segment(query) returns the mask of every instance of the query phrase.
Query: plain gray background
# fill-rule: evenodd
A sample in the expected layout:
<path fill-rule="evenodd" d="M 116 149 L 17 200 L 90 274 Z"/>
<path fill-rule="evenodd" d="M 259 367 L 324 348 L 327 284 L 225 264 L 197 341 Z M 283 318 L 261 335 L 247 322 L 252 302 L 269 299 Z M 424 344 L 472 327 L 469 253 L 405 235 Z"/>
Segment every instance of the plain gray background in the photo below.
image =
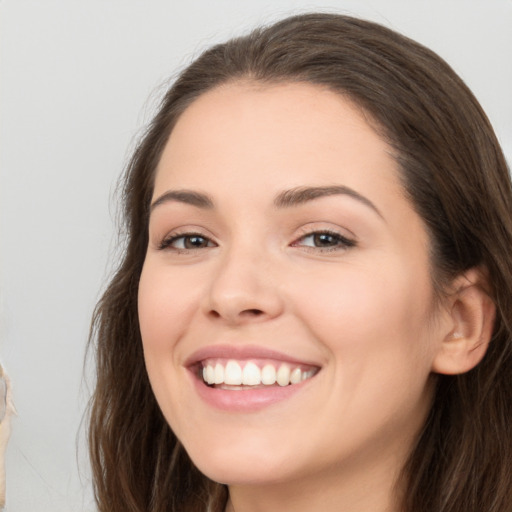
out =
<path fill-rule="evenodd" d="M 93 512 L 84 430 L 80 423 L 90 392 L 83 378 L 83 362 L 91 313 L 112 263 L 116 206 L 111 196 L 136 136 L 151 115 L 162 83 L 209 45 L 286 15 L 307 10 L 331 10 L 367 17 L 402 32 L 439 52 L 467 82 L 489 115 L 510 163 L 512 154 L 512 0 L 381 0 L 325 2 L 281 0 L 138 0 L 47 0 L 43 1 L 7 0 L 0 1 L 0 236 L 0 358 L 12 379 L 18 416 L 15 420 L 7 458 L 7 510 L 14 512 Z"/>

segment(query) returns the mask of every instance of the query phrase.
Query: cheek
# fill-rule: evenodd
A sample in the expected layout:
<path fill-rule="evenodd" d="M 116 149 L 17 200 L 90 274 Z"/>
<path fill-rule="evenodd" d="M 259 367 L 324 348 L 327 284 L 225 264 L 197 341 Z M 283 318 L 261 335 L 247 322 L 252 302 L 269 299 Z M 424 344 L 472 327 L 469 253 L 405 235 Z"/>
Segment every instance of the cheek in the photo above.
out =
<path fill-rule="evenodd" d="M 146 368 L 153 391 L 163 413 L 169 423 L 173 419 L 172 411 L 185 406 L 177 384 L 182 369 L 179 364 L 176 348 L 190 323 L 191 307 L 195 300 L 194 286 L 184 286 L 186 280 L 154 260 L 150 259 L 145 262 L 139 283 L 138 302 L 138 314 Z"/>
<path fill-rule="evenodd" d="M 355 372 L 380 361 L 379 367 L 385 368 L 384 360 L 390 360 L 388 367 L 396 369 L 399 361 L 409 364 L 430 364 L 428 360 L 431 334 L 430 314 L 433 297 L 428 273 L 419 273 L 415 267 L 381 262 L 372 268 L 351 266 L 337 273 L 331 272 L 329 278 L 312 278 L 293 293 L 300 298 L 300 315 L 309 326 L 315 338 L 321 341 L 346 369 L 348 361 L 353 361 Z"/>
<path fill-rule="evenodd" d="M 167 351 L 178 342 L 184 331 L 190 323 L 190 317 L 193 313 L 193 307 L 197 305 L 199 292 L 191 283 L 186 281 L 186 276 L 171 272 L 150 261 L 144 265 L 139 284 L 138 303 L 138 311 L 141 334 L 146 355 Z"/>

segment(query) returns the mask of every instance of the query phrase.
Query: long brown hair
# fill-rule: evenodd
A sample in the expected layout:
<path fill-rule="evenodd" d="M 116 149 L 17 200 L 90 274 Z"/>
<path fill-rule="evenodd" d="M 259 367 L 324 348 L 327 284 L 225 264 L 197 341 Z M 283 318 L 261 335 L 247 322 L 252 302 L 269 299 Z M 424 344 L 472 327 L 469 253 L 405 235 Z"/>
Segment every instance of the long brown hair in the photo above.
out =
<path fill-rule="evenodd" d="M 364 110 L 394 151 L 408 196 L 427 225 L 431 238 L 433 283 L 440 294 L 449 279 L 474 266 L 486 268 L 497 315 L 493 337 L 484 360 L 473 371 L 457 376 L 439 376 L 431 413 L 402 473 L 404 512 L 510 512 L 512 508 L 512 290 L 512 192 L 506 162 L 486 115 L 464 83 L 442 59 L 416 42 L 374 23 L 336 14 L 309 14 L 292 17 L 207 50 L 185 70 L 164 97 L 159 110 L 137 148 L 125 174 L 123 194 L 126 246 L 121 264 L 96 309 L 91 339 L 96 352 L 97 384 L 91 407 L 89 439 L 95 491 L 100 512 L 171 512 L 224 510 L 226 490 L 198 472 L 164 419 L 153 396 L 145 369 L 137 315 L 138 284 L 148 240 L 148 212 L 155 169 L 163 148 L 180 114 L 201 94 L 224 83 L 244 79 L 262 83 L 305 82 L 326 87 L 351 99 Z"/>

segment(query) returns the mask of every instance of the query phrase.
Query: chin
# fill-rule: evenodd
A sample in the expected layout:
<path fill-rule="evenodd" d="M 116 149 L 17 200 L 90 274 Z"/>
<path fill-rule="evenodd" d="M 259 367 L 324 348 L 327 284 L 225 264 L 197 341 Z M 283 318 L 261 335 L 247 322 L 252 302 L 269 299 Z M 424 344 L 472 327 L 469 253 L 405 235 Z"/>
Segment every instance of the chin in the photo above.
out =
<path fill-rule="evenodd" d="M 209 450 L 207 454 L 188 454 L 198 469 L 206 476 L 216 482 L 228 485 L 258 485 L 273 482 L 277 482 L 291 476 L 291 457 L 286 460 L 278 460 L 274 457 L 269 457 L 269 452 L 261 449 L 255 453 L 248 451 L 243 452 L 231 450 L 220 453 L 214 450 Z"/>

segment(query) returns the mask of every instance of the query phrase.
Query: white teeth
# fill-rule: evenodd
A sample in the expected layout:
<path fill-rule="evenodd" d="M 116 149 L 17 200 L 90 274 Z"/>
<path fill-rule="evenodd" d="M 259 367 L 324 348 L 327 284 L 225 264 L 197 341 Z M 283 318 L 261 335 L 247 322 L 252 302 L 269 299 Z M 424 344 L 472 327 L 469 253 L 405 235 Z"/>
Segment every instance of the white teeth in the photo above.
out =
<path fill-rule="evenodd" d="M 212 366 L 210 365 L 209 364 L 206 368 L 206 381 L 208 384 L 212 384 L 215 382 L 214 375 L 214 370 Z"/>
<path fill-rule="evenodd" d="M 314 376 L 317 370 L 313 368 L 307 371 L 303 371 L 300 367 L 291 368 L 289 364 L 280 364 L 276 371 L 276 365 L 268 363 L 261 368 L 253 362 L 249 361 L 244 365 L 234 360 L 228 360 L 225 364 L 218 362 L 205 362 L 202 371 L 202 375 L 203 381 L 210 385 L 219 385 L 224 384 L 232 386 L 261 386 L 259 385 L 271 386 L 277 384 L 283 387 L 292 384 L 297 384 Z"/>
<path fill-rule="evenodd" d="M 306 380 L 314 376 L 315 372 L 314 370 L 309 370 L 311 371 L 303 372 L 302 375 L 301 380 Z"/>
<path fill-rule="evenodd" d="M 259 368 L 256 364 L 250 362 L 245 365 L 243 372 L 243 376 L 242 383 L 245 385 L 257 385 L 261 384 L 261 372 Z"/>
<path fill-rule="evenodd" d="M 291 372 L 290 377 L 290 383 L 292 384 L 296 384 L 302 381 L 302 373 L 300 369 L 301 368 L 296 368 Z"/>
<path fill-rule="evenodd" d="M 224 377 L 224 383 L 230 385 L 242 385 L 242 370 L 240 365 L 236 361 L 230 360 L 227 364 L 225 368 Z"/>
<path fill-rule="evenodd" d="M 219 363 L 218 362 L 215 366 L 214 373 L 214 384 L 220 384 L 224 383 L 224 367 Z"/>
<path fill-rule="evenodd" d="M 268 364 L 263 367 L 261 374 L 261 380 L 262 384 L 267 385 L 273 385 L 276 381 L 276 370 L 274 366 L 269 364 Z"/>
<path fill-rule="evenodd" d="M 278 370 L 277 373 L 277 383 L 281 386 L 287 386 L 290 382 L 290 368 L 286 365 L 281 365 Z"/>

